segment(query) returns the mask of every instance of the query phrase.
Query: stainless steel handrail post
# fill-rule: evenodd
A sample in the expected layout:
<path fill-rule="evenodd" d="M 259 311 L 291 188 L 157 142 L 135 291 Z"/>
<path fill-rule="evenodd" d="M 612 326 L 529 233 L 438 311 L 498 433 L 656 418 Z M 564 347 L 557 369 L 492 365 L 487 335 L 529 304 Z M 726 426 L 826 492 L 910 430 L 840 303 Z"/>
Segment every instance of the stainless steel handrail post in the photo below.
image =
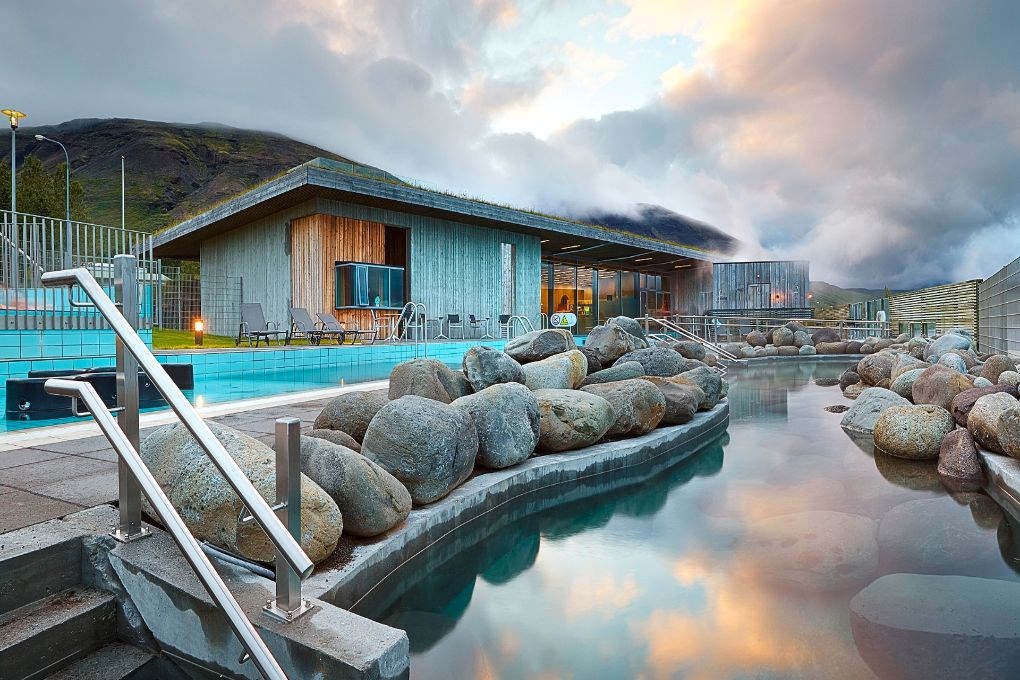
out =
<path fill-rule="evenodd" d="M 207 591 L 226 616 L 229 624 L 263 676 L 271 680 L 287 680 L 286 675 L 208 559 L 201 547 L 167 497 L 126 435 L 108 411 L 92 385 L 86 382 L 55 378 L 51 378 L 45 382 L 45 390 L 51 394 L 79 399 L 86 404 L 99 427 L 125 465 L 127 471 L 141 487 L 158 517 L 177 544 Z"/>
<path fill-rule="evenodd" d="M 290 417 L 277 419 L 275 425 L 276 475 L 276 514 L 295 540 L 300 540 L 301 524 L 300 419 Z M 263 609 L 266 614 L 278 620 L 288 623 L 309 612 L 315 606 L 302 597 L 301 578 L 288 564 L 278 549 L 276 555 L 276 599 L 267 601 Z"/>
<path fill-rule="evenodd" d="M 138 364 L 134 357 L 128 352 L 122 339 L 116 335 L 116 383 L 118 415 L 118 424 L 134 450 L 140 450 L 139 426 L 139 395 Z M 128 468 L 124 457 L 118 457 L 119 515 L 119 525 L 110 534 L 120 542 L 128 542 L 151 535 L 149 530 L 141 524 L 141 488 Z M 139 314 L 136 257 L 129 255 L 116 255 L 114 259 L 114 287 L 115 299 L 119 301 L 123 317 L 133 330 L 138 331 Z"/>

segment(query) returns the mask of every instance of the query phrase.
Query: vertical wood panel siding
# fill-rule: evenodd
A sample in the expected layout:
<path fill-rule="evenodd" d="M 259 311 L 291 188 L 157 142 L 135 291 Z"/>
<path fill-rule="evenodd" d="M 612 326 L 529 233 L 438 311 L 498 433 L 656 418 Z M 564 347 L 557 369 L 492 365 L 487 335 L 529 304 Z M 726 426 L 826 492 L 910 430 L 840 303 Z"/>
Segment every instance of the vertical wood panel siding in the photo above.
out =
<path fill-rule="evenodd" d="M 713 265 L 713 311 L 755 315 L 775 314 L 786 311 L 806 315 L 810 314 L 807 295 L 809 291 L 809 263 L 805 261 L 769 261 L 755 262 L 717 263 Z"/>
<path fill-rule="evenodd" d="M 712 263 L 707 261 L 692 261 L 691 267 L 677 270 L 671 275 L 671 300 L 673 313 L 684 315 L 704 315 L 711 307 L 713 272 Z"/>
<path fill-rule="evenodd" d="M 935 322 L 939 333 L 953 327 L 962 327 L 968 329 L 976 339 L 978 331 L 978 291 L 981 280 L 968 280 L 889 296 L 889 319 L 894 325 L 927 322 Z"/>

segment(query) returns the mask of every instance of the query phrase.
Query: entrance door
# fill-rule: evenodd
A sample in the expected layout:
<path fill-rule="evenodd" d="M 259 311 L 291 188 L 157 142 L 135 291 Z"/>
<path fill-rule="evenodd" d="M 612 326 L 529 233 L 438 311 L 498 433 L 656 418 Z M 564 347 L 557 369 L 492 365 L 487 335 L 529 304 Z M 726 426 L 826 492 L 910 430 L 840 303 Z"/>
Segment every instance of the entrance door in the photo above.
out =
<path fill-rule="evenodd" d="M 758 283 L 747 285 L 746 302 L 746 309 L 771 309 L 771 285 L 768 283 Z"/>

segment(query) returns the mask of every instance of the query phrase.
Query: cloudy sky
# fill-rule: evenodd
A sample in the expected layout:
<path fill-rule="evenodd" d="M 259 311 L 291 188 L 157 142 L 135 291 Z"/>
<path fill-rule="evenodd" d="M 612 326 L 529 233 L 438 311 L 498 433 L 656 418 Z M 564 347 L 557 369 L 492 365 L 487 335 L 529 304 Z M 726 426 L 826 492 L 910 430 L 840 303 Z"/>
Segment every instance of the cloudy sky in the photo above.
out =
<path fill-rule="evenodd" d="M 988 275 L 1020 253 L 1020 1 L 868 0 L 705 2 L 698 0 L 294 0 L 54 1 L 5 3 L 0 32 L 6 52 L 2 103 L 30 112 L 29 123 L 45 124 L 83 117 L 128 117 L 272 129 L 429 184 L 516 205 L 569 213 L 590 208 L 626 209 L 638 202 L 653 202 L 717 226 L 744 241 L 742 258 L 809 258 L 813 277 L 842 285 L 906 287 Z"/>

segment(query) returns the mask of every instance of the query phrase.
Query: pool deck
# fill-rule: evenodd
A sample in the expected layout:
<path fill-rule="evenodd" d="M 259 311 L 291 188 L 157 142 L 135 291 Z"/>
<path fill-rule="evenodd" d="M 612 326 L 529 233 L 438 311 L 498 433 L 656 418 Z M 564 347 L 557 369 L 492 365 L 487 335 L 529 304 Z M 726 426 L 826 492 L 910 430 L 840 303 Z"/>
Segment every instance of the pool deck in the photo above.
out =
<path fill-rule="evenodd" d="M 0 439 L 0 501 L 5 509 L 0 515 L 0 534 L 66 515 L 87 508 L 115 502 L 118 496 L 116 455 L 91 418 L 78 423 L 36 428 L 4 434 Z M 388 381 L 373 381 L 342 387 L 328 388 L 205 406 L 197 409 L 204 419 L 230 426 L 273 446 L 275 422 L 279 417 L 299 417 L 304 430 L 310 429 L 315 418 L 329 400 L 344 392 L 385 388 Z M 158 427 L 178 420 L 170 410 L 141 414 L 140 431 L 142 439 Z"/>

